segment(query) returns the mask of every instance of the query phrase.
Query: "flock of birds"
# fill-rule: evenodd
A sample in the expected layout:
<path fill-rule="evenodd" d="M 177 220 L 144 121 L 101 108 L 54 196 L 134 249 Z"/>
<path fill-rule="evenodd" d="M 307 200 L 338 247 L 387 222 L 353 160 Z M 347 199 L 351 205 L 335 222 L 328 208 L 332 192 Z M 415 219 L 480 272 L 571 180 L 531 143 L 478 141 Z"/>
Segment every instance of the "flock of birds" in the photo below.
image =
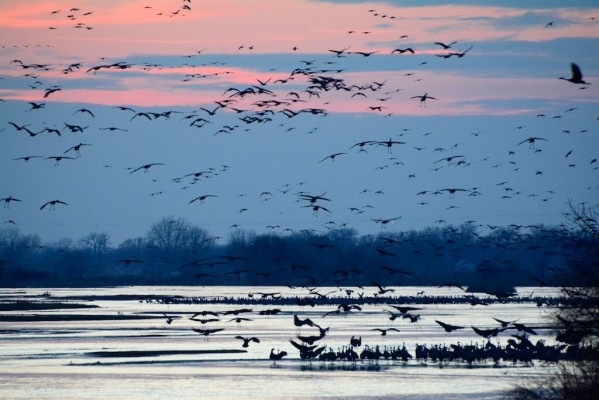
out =
<path fill-rule="evenodd" d="M 296 310 L 277 308 L 263 308 L 259 311 L 247 306 L 222 311 L 208 310 L 193 313 L 189 318 L 179 314 L 163 314 L 167 324 L 182 324 L 188 326 L 189 322 L 175 321 L 185 318 L 193 324 L 201 324 L 201 327 L 191 327 L 192 331 L 206 338 L 228 331 L 222 324 L 232 324 L 236 326 L 230 334 L 244 350 L 263 342 L 255 334 L 257 328 L 252 325 L 256 320 L 276 316 L 279 320 L 292 321 L 295 334 L 288 342 L 292 346 L 283 350 L 272 347 L 268 358 L 274 362 L 291 355 L 287 350 L 296 349 L 300 360 L 311 361 L 356 361 L 400 360 L 406 362 L 414 359 L 420 362 L 466 362 L 470 364 L 490 360 L 496 362 L 525 363 L 529 364 L 537 360 L 554 362 L 559 360 L 588 359 L 598 356 L 599 348 L 581 342 L 581 333 L 567 330 L 558 331 L 554 344 L 547 343 L 546 337 L 540 337 L 534 345 L 530 338 L 539 335 L 539 330 L 554 330 L 554 326 L 524 324 L 517 319 L 507 320 L 492 318 L 495 323 L 485 327 L 458 325 L 432 317 L 435 324 L 444 332 L 446 338 L 458 331 L 460 340 L 457 344 L 428 346 L 423 344 L 415 344 L 414 353 L 406 346 L 404 334 L 408 332 L 409 337 L 422 328 L 420 324 L 424 321 L 428 329 L 435 330 L 425 321 L 429 318 L 426 307 L 393 304 L 393 298 L 378 305 L 371 305 L 366 302 L 358 303 L 359 299 L 332 295 L 331 299 L 337 301 L 338 305 L 328 312 L 329 306 L 321 305 L 311 311 L 303 311 L 311 317 L 301 317 Z M 371 344 L 364 343 L 361 335 L 348 335 L 345 326 L 348 318 L 355 322 L 353 332 L 374 333 L 367 335 L 372 341 L 375 331 L 385 343 Z M 286 297 L 279 292 L 257 292 L 248 294 L 246 300 L 254 298 L 269 299 L 274 304 L 285 304 Z M 146 301 L 161 304 L 197 303 L 188 298 L 160 298 Z M 467 340 L 468 335 L 459 334 L 460 330 L 471 330 L 471 334 L 483 341 L 482 345 L 473 342 L 469 345 L 459 342 Z M 316 301 L 337 292 L 320 293 L 318 288 L 306 288 Z M 339 343 L 347 335 L 346 343 L 336 350 L 325 342 L 332 333 L 334 342 Z M 393 340 L 400 338 L 404 343 L 399 346 L 386 343 L 388 336 Z M 381 318 L 381 327 L 370 328 L 375 315 Z M 343 320 L 343 324 L 335 326 L 331 318 Z M 398 321 L 408 321 L 409 328 L 398 325 Z M 384 315 L 388 315 L 386 324 L 382 323 Z M 244 329 L 253 335 L 242 335 Z M 240 305 L 244 304 L 243 298 L 238 298 Z M 478 304 L 485 304 L 484 300 L 479 298 Z M 370 318 L 367 323 L 360 318 Z M 502 339 L 506 339 L 506 345 L 502 344 Z M 302 308 L 307 305 L 298 303 Z M 431 310 L 434 316 L 437 311 Z"/>
<path fill-rule="evenodd" d="M 106 62 L 96 65 L 87 65 L 82 61 L 75 61 L 59 67 L 50 63 L 36 63 L 14 58 L 8 64 L 27 73 L 15 79 L 28 81 L 27 85 L 34 91 L 41 89 L 40 100 L 24 102 L 30 106 L 22 116 L 12 114 L 6 124 L 17 133 L 23 132 L 32 138 L 47 134 L 63 137 L 67 134 L 89 137 L 91 130 L 115 133 L 146 129 L 142 121 L 150 122 L 161 121 L 171 124 L 175 116 L 179 115 L 177 129 L 211 131 L 213 136 L 249 132 L 267 124 L 271 125 L 284 121 L 272 129 L 291 133 L 298 128 L 289 125 L 291 121 L 304 115 L 326 117 L 331 112 L 327 109 L 332 100 L 324 101 L 327 97 L 348 95 L 350 99 L 359 98 L 371 103 L 362 112 L 385 113 L 384 117 L 393 116 L 392 112 L 386 113 L 388 101 L 395 100 L 402 88 L 388 88 L 388 81 L 359 83 L 350 82 L 342 75 L 349 67 L 342 65 L 346 58 L 360 56 L 366 58 L 381 51 L 354 51 L 351 45 L 341 49 L 328 49 L 333 58 L 322 60 L 300 60 L 301 65 L 284 76 L 281 72 L 273 72 L 279 79 L 257 77 L 255 85 L 227 88 L 219 99 L 215 99 L 213 107 L 201 107 L 194 111 L 176 110 L 144 111 L 128 106 L 117 106 L 112 108 L 128 115 L 128 126 L 118 126 L 108 122 L 122 119 L 116 116 L 104 117 L 99 124 L 95 123 L 98 112 L 89 108 L 77 108 L 71 115 L 84 120 L 85 124 L 65 121 L 54 125 L 50 119 L 36 127 L 22 121 L 39 121 L 52 116 L 44 113 L 47 103 L 69 89 L 57 84 L 45 85 L 43 75 L 55 82 L 58 75 L 81 74 L 81 78 L 94 80 L 94 76 L 110 71 L 130 71 L 145 72 L 190 67 L 197 68 L 198 73 L 184 75 L 184 83 L 201 79 L 214 79 L 236 73 L 217 61 L 199 64 L 171 66 L 148 63 L 138 64 L 126 61 Z M 542 153 L 539 143 L 551 140 L 541 136 L 530 136 L 511 144 L 508 154 L 510 158 L 489 166 L 490 156 L 476 162 L 471 155 L 457 152 L 463 143 L 455 143 L 450 148 L 416 143 L 408 138 L 410 129 L 405 129 L 387 140 L 364 140 L 314 161 L 325 164 L 351 154 L 367 154 L 378 148 L 385 149 L 389 158 L 375 170 L 404 167 L 404 160 L 394 155 L 394 149 L 404 149 L 409 146 L 418 154 L 429 148 L 431 155 L 446 155 L 433 161 L 427 171 L 437 172 L 443 169 L 487 166 L 493 169 L 508 167 L 515 173 L 522 168 L 514 157 L 518 146 L 527 144 L 533 153 Z M 294 193 L 298 202 L 315 214 L 333 215 L 330 196 L 317 195 L 303 189 L 307 182 L 300 182 L 262 191 L 257 198 L 266 203 L 278 194 Z M 11 160 L 27 162 L 37 159 L 50 160 L 57 167 L 81 159 L 85 148 L 95 146 L 89 141 L 66 146 L 62 154 L 42 155 L 38 154 L 18 155 Z M 210 180 L 229 170 L 230 166 L 224 164 L 193 171 L 185 171 L 170 180 L 182 190 L 193 189 L 196 184 Z M 483 194 L 481 186 L 471 187 L 449 186 L 416 191 L 416 196 L 432 196 L 417 203 L 420 207 L 430 205 L 434 196 L 445 194 L 451 199 L 463 195 L 473 198 Z M 524 195 L 542 202 L 550 201 L 555 192 L 551 190 L 541 193 L 514 189 L 507 180 L 496 183 L 494 190 L 500 190 L 500 198 L 504 200 Z M 472 44 L 464 50 L 456 49 L 459 41 L 435 41 L 439 50 L 434 56 L 443 60 L 464 58 L 473 48 Z M 571 63 L 571 76 L 559 78 L 585 89 L 591 84 L 584 79 L 580 66 Z M 168 164 L 159 160 L 127 168 L 130 174 L 145 173 Z M 362 205 L 357 204 L 347 207 L 344 215 L 354 219 L 373 208 L 371 204 Z M 40 210 L 50 210 L 73 203 L 67 199 L 40 200 Z M 203 193 L 188 197 L 187 204 L 202 204 L 212 198 L 225 197 L 218 193 Z M 67 18 L 72 21 L 90 17 L 94 12 L 71 7 Z M 420 54 L 414 46 L 394 48 L 390 53 L 408 57 Z M 21 199 L 14 193 L 0 199 L 6 209 L 13 203 L 29 203 L 31 199 Z M 428 100 L 440 100 L 427 92 L 407 97 L 425 107 Z M 383 228 L 401 217 L 369 218 Z M 394 21 L 394 16 L 369 9 L 370 16 Z M 178 10 L 170 13 L 172 17 L 192 11 L 190 1 Z M 251 214 L 251 206 L 242 203 L 236 211 L 229 214 Z M 207 56 L 205 48 L 185 57 L 190 59 Z M 361 194 L 385 195 L 383 190 L 364 189 Z M 161 188 L 147 195 L 153 197 L 165 195 L 169 189 Z M 597 170 L 597 157 L 587 161 L 593 168 Z M 463 207 L 453 203 L 445 207 L 445 211 Z M 345 227 L 347 223 L 332 221 L 330 226 Z M 416 179 L 417 171 L 408 173 L 408 180 Z M 238 50 L 253 50 L 254 46 L 242 45 Z M 568 159 L 575 151 L 569 148 L 564 157 Z M 317 125 L 305 134 L 314 134 L 319 130 Z M 58 17 L 64 11 L 55 9 L 51 14 Z M 236 195 L 240 199 L 248 198 L 247 192 Z M 229 228 L 242 228 L 242 224 L 234 223 Z M 75 27 L 93 28 L 80 22 Z M 433 132 L 427 132 L 420 137 L 422 141 Z M 537 169 L 534 174 L 541 177 L 544 171 Z M 409 35 L 402 35 L 398 40 L 407 40 Z M 203 73 L 208 69 L 216 69 L 215 73 Z M 567 167 L 575 168 L 577 164 L 570 162 Z M 565 113 L 577 111 L 574 106 Z M 482 132 L 471 132 L 477 138 Z M 311 102 L 318 106 L 304 106 Z M 15 224 L 14 219 L 4 222 Z M 348 31 L 350 36 L 357 31 Z M 523 125 L 514 129 L 523 130 Z M 428 59 L 420 64 L 427 65 Z"/>
<path fill-rule="evenodd" d="M 304 132 L 307 136 L 319 134 L 320 121 L 330 115 L 336 99 L 351 100 L 363 108 L 359 111 L 390 119 L 394 116 L 392 104 L 403 90 L 386 81 L 353 82 L 350 75 L 348 59 L 372 59 L 378 56 L 397 57 L 420 57 L 420 49 L 407 45 L 381 51 L 355 49 L 351 46 L 325 50 L 326 56 L 301 61 L 290 71 L 264 71 L 250 84 L 228 87 L 210 104 L 191 111 L 187 108 L 159 110 L 127 105 L 109 107 L 73 106 L 71 117 L 77 121 L 55 121 L 49 106 L 70 90 L 68 84 L 60 84 L 60 78 L 94 81 L 106 74 L 168 72 L 176 73 L 180 67 L 197 71 L 179 77 L 177 84 L 214 82 L 235 74 L 234 69 L 219 61 L 211 61 L 205 48 L 183 57 L 190 60 L 201 58 L 207 62 L 174 66 L 103 59 L 100 63 L 77 60 L 63 64 L 33 62 L 16 57 L 6 64 L 23 75 L 10 77 L 11 81 L 37 95 L 36 101 L 16 101 L 24 107 L 20 114 L 3 115 L 3 135 L 22 134 L 34 141 L 49 134 L 61 142 L 76 137 L 79 143 L 67 143 L 60 154 L 40 154 L 15 154 L 10 161 L 27 163 L 42 160 L 53 163 L 55 168 L 63 168 L 63 164 L 80 162 L 94 147 L 93 132 L 126 135 L 147 130 L 154 124 L 180 132 L 205 133 L 208 139 L 255 133 L 264 127 L 283 133 L 299 131 L 302 124 L 316 119 L 315 126 Z M 458 142 L 448 146 L 434 145 L 440 136 L 430 132 L 419 134 L 394 127 L 392 136 L 383 140 L 372 132 L 370 137 L 331 152 L 314 156 L 313 163 L 324 168 L 345 158 L 383 153 L 383 160 L 375 171 L 406 167 L 404 160 L 396 154 L 406 148 L 418 158 L 434 158 L 420 171 L 410 171 L 405 178 L 409 181 L 421 175 L 467 167 L 495 169 L 504 168 L 506 176 L 521 169 L 516 153 L 522 151 L 523 159 L 543 152 L 543 144 L 552 140 L 519 126 L 512 129 L 525 134 L 506 146 L 507 158 L 474 160 L 478 155 L 462 152 L 463 144 Z M 358 314 L 364 311 L 361 305 L 343 302 L 321 315 L 321 322 L 294 314 L 293 323 L 298 332 L 288 343 L 299 352 L 300 359 L 377 359 L 386 357 L 407 360 L 413 358 L 405 346 L 383 349 L 362 344 L 361 337 L 353 335 L 342 349 L 335 351 L 321 344 L 332 329 L 324 326 L 325 319 Z M 198 192 L 201 183 L 223 179 L 234 167 L 224 164 L 182 170 L 175 160 L 148 160 L 125 168 L 132 180 L 152 175 L 155 170 L 173 165 L 178 168 L 169 181 L 179 190 L 195 191 L 174 207 L 195 207 L 226 197 L 219 193 Z M 540 346 L 527 343 L 529 335 L 536 335 L 538 328 L 520 322 L 497 319 L 492 326 L 482 327 L 458 325 L 435 318 L 434 323 L 447 335 L 469 328 L 491 347 L 491 339 L 505 333 L 511 333 L 508 346 L 514 349 L 529 349 Z M 288 183 L 257 192 L 255 196 L 262 204 L 282 195 L 315 215 L 338 213 L 332 206 L 334 199 L 329 191 L 308 190 L 306 181 L 294 184 Z M 248 307 L 223 312 L 205 311 L 195 313 L 188 319 L 194 323 L 193 332 L 206 338 L 226 329 L 212 326 L 218 323 L 245 325 L 258 317 L 267 318 L 280 313 L 281 309 L 267 309 L 256 312 Z M 437 187 L 422 187 L 414 196 L 425 196 L 420 206 L 428 206 L 434 197 L 443 196 L 451 200 L 464 196 L 474 198 L 482 195 L 484 188 L 458 185 L 448 182 Z M 439 41 L 432 43 L 438 51 L 418 64 L 423 68 L 430 62 L 450 62 L 471 57 L 474 45 L 457 48 L 458 41 Z M 5 209 L 38 202 L 40 211 L 50 211 L 60 207 L 73 207 L 73 202 L 66 198 L 23 198 L 17 193 L 6 193 L 1 199 Z M 551 200 L 552 191 L 540 193 L 513 188 L 508 179 L 484 184 L 500 192 L 500 198 L 505 200 L 522 195 L 544 202 Z M 390 305 L 383 313 L 390 322 L 401 321 L 418 325 L 424 317 L 420 308 Z M 347 212 L 353 217 L 363 214 L 383 230 L 402 216 L 373 216 L 372 204 L 347 206 Z M 78 31 L 99 31 L 88 22 L 93 19 L 94 11 L 85 11 L 75 7 L 68 10 L 66 22 Z M 405 100 L 424 108 L 444 101 L 432 91 L 422 90 L 407 95 Z M 569 75 L 558 78 L 584 90 L 590 86 L 577 63 L 571 63 Z M 192 11 L 191 0 L 184 0 L 177 10 L 158 14 L 170 18 L 181 17 Z M 394 336 L 402 331 L 397 326 L 381 326 L 369 330 L 385 338 Z M 243 349 L 261 343 L 261 339 L 252 335 L 234 335 Z M 250 207 L 242 201 L 249 195 L 241 192 L 239 207 L 229 213 L 235 215 L 251 213 Z M 570 161 L 577 149 L 564 148 L 563 157 L 568 168 L 576 168 L 576 163 Z M 388 22 L 396 20 L 395 16 L 369 9 L 369 16 Z M 289 355 L 287 351 L 271 348 L 269 358 L 275 362 Z M 360 193 L 384 197 L 384 190 L 366 188 Z M 564 333 L 562 350 L 578 344 Z M 597 158 L 577 161 L 598 170 Z M 162 187 L 146 196 L 156 197 L 165 195 L 170 189 Z M 255 44 L 241 44 L 237 49 L 246 53 L 255 50 Z M 181 315 L 165 315 L 167 325 L 176 324 Z M 118 261 L 126 265 L 143 263 L 136 258 L 125 258 Z M 338 220 L 325 224 L 328 228 L 349 226 Z M 576 111 L 574 106 L 555 116 L 556 120 Z M 400 79 L 410 79 L 415 73 L 396 72 Z M 199 260 L 193 267 L 218 262 L 213 260 Z M 390 256 L 389 250 L 382 247 L 376 249 L 381 256 Z M 263 298 L 276 297 L 277 293 L 255 293 Z M 380 285 L 378 296 L 384 296 L 390 289 Z M 59 19 L 65 12 L 54 9 L 52 16 Z M 477 139 L 483 132 L 471 132 L 472 141 Z M 292 230 L 278 225 L 268 225 L 271 229 Z M 327 297 L 315 289 L 310 294 L 317 297 Z M 388 267 L 391 274 L 402 274 L 401 270 Z M 453 201 L 446 211 L 461 207 Z M 420 357 L 426 349 L 418 348 L 416 358 Z M 331 245 L 314 243 L 321 250 Z M 532 175 L 543 175 L 543 170 L 535 170 Z M 538 119 L 546 118 L 546 114 L 537 114 Z M 63 29 L 50 25 L 51 31 Z M 408 40 L 407 34 L 397 40 Z M 13 219 L 5 222 L 18 225 Z M 573 133 L 564 129 L 563 135 Z M 588 130 L 575 133 L 586 134 Z"/>

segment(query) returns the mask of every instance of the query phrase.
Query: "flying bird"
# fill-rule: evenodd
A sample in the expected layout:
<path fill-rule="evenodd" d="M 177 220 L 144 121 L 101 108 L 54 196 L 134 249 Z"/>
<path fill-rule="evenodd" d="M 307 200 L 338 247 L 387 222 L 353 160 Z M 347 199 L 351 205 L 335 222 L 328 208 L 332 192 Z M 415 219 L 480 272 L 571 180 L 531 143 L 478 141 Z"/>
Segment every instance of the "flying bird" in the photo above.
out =
<path fill-rule="evenodd" d="M 381 336 L 386 336 L 387 334 L 387 332 L 391 331 L 400 332 L 400 330 L 395 328 L 381 329 L 383 328 L 373 328 L 375 329 L 371 329 L 371 331 L 377 331 L 381 332 Z"/>
<path fill-rule="evenodd" d="M 4 201 L 4 208 L 9 208 L 10 202 L 14 201 L 19 202 L 21 202 L 22 201 L 18 199 L 11 196 L 7 197 L 0 199 L 0 201 Z"/>
<path fill-rule="evenodd" d="M 249 343 L 251 342 L 260 343 L 260 341 L 258 338 L 254 337 L 245 338 L 245 337 L 238 335 L 234 337 L 237 339 L 239 339 L 243 341 L 242 347 L 246 348 L 249 347 Z"/>
<path fill-rule="evenodd" d="M 434 42 L 434 44 L 436 44 L 442 47 L 443 47 L 444 50 L 446 50 L 450 49 L 452 45 L 457 43 L 457 41 L 453 41 L 452 43 L 446 44 L 442 42 Z"/>
<path fill-rule="evenodd" d="M 200 204 L 203 204 L 204 200 L 208 198 L 209 197 L 219 197 L 216 195 L 212 195 L 208 194 L 210 195 L 202 195 L 195 198 L 188 202 L 190 203 L 187 204 L 190 204 L 196 201 L 199 201 Z"/>
<path fill-rule="evenodd" d="M 534 145 L 536 141 L 540 140 L 544 141 L 548 141 L 549 140 L 544 138 L 538 137 L 530 137 L 518 143 L 517 145 L 520 145 L 524 143 L 529 143 L 531 149 L 535 149 Z"/>
<path fill-rule="evenodd" d="M 150 167 L 157 165 L 165 165 L 162 163 L 150 163 L 152 164 L 147 164 L 137 168 L 131 171 L 130 174 L 142 169 L 144 170 L 144 173 L 147 173 Z"/>
<path fill-rule="evenodd" d="M 441 326 L 447 333 L 457 330 L 465 328 L 462 326 L 453 325 L 436 320 L 434 321 Z"/>
<path fill-rule="evenodd" d="M 319 161 L 319 163 L 320 163 L 330 158 L 332 160 L 330 161 L 335 161 L 335 158 L 338 156 L 346 154 L 347 153 L 341 152 L 339 153 L 332 154 L 328 156 L 327 156 Z"/>
<path fill-rule="evenodd" d="M 191 328 L 193 331 L 198 333 L 207 337 L 208 336 L 211 334 L 224 330 L 224 328 L 203 329 L 195 328 Z"/>
<path fill-rule="evenodd" d="M 45 90 L 45 93 L 43 97 L 46 98 L 51 94 L 56 92 L 62 90 L 60 87 L 54 86 L 56 87 L 52 87 Z"/>
<path fill-rule="evenodd" d="M 46 207 L 49 206 L 50 211 L 51 210 L 55 209 L 56 204 L 59 204 L 68 205 L 67 203 L 57 199 L 55 200 L 49 201 L 43 204 L 40 208 L 40 210 L 42 210 Z"/>
<path fill-rule="evenodd" d="M 560 79 L 568 81 L 575 84 L 590 84 L 590 83 L 583 80 L 583 76 L 580 68 L 577 64 L 573 63 L 571 63 L 571 69 L 572 75 L 570 78 L 560 77 L 558 78 Z"/>
<path fill-rule="evenodd" d="M 415 52 L 411 47 L 410 49 L 409 47 L 404 49 L 398 48 L 393 50 L 391 53 L 392 54 L 396 53 L 403 54 L 407 52 L 413 54 L 415 54 Z"/>
<path fill-rule="evenodd" d="M 426 102 L 426 100 L 430 99 L 439 100 L 436 98 L 428 95 L 428 93 L 423 94 L 425 95 L 415 96 L 409 97 L 412 99 L 416 99 L 416 98 L 420 99 L 421 105 L 422 106 L 424 106 Z"/>

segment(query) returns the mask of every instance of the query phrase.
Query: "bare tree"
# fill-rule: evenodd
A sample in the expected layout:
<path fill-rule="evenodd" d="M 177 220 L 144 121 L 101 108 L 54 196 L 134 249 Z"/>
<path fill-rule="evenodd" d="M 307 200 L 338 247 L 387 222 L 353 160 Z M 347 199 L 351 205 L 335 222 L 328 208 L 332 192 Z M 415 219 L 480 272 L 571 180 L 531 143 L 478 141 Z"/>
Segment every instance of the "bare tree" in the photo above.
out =
<path fill-rule="evenodd" d="M 152 225 L 147 235 L 147 239 L 150 245 L 158 250 L 164 256 L 170 256 L 176 254 L 182 255 L 186 252 L 196 252 L 202 249 L 210 243 L 209 234 L 203 229 L 193 226 L 182 218 L 165 217 L 158 222 Z"/>
<path fill-rule="evenodd" d="M 20 229 L 15 227 L 0 228 L 0 252 L 3 256 L 12 257 L 28 253 L 35 253 L 41 246 L 41 239 L 36 235 L 25 235 L 21 234 Z"/>
<path fill-rule="evenodd" d="M 94 255 L 99 255 L 103 253 L 108 249 L 109 245 L 109 236 L 106 232 L 97 233 L 99 232 L 94 232 L 87 235 L 79 240 L 79 244 L 91 250 Z"/>
<path fill-rule="evenodd" d="M 569 211 L 564 214 L 572 228 L 569 246 L 574 249 L 567 265 L 556 272 L 565 283 L 561 289 L 568 301 L 564 302 L 550 319 L 557 326 L 556 339 L 575 350 L 585 341 L 596 346 L 599 338 L 599 208 L 581 204 L 576 205 L 569 201 Z M 580 360 L 567 363 L 561 362 L 555 375 L 538 382 L 526 382 L 516 387 L 511 394 L 516 400 L 574 400 L 595 399 L 599 390 L 599 360 Z M 577 281 L 578 285 L 573 287 L 572 283 Z"/>

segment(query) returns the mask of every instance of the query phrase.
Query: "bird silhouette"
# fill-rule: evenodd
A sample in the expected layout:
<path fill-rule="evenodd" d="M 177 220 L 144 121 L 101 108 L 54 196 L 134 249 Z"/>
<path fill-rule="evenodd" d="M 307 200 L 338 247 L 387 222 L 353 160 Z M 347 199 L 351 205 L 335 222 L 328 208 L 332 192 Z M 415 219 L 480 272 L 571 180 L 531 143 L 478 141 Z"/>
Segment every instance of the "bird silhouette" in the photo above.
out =
<path fill-rule="evenodd" d="M 457 43 L 457 41 L 453 41 L 453 42 L 446 44 L 442 42 L 434 42 L 434 44 L 436 44 L 442 47 L 443 47 L 444 50 L 447 50 L 451 48 L 451 46 Z"/>
<path fill-rule="evenodd" d="M 279 351 L 278 353 L 274 353 L 274 348 L 272 348 L 270 352 L 269 359 L 273 361 L 276 365 L 276 361 L 278 361 L 282 359 L 284 357 L 288 355 L 289 354 L 285 351 Z"/>
<path fill-rule="evenodd" d="M 408 53 L 415 54 L 415 52 L 411 47 L 410 49 L 409 47 L 404 49 L 398 48 L 392 50 L 391 54 L 397 53 L 401 54 Z"/>
<path fill-rule="evenodd" d="M 225 330 L 223 328 L 203 329 L 195 328 L 191 328 L 194 332 L 198 333 L 206 337 L 207 337 L 211 334 Z"/>
<path fill-rule="evenodd" d="M 81 147 L 86 146 L 91 146 L 91 144 L 82 143 L 78 143 L 80 144 L 73 146 L 66 150 L 63 154 L 65 154 L 73 150 L 77 156 L 80 156 L 80 151 Z"/>
<path fill-rule="evenodd" d="M 428 95 L 428 93 L 423 94 L 425 95 L 420 95 L 409 97 L 412 99 L 419 99 L 420 101 L 421 106 L 424 106 L 427 100 L 430 99 L 439 100 L 436 98 Z"/>
<path fill-rule="evenodd" d="M 171 325 L 174 320 L 175 319 L 180 317 L 176 317 L 170 316 L 168 315 L 163 313 L 163 314 L 166 319 L 166 323 L 169 325 Z"/>
<path fill-rule="evenodd" d="M 319 163 L 320 163 L 328 159 L 331 159 L 331 161 L 335 161 L 335 158 L 341 155 L 347 154 L 343 152 L 338 152 L 340 153 L 335 153 L 327 156 L 320 160 Z"/>
<path fill-rule="evenodd" d="M 300 328 L 305 325 L 312 327 L 317 326 L 310 318 L 301 319 L 296 315 L 294 313 L 294 325 L 299 328 Z"/>
<path fill-rule="evenodd" d="M 22 201 L 18 199 L 11 196 L 7 197 L 0 199 L 0 201 L 4 201 L 4 208 L 9 208 L 10 202 L 17 201 L 15 202 L 20 202 Z"/>
<path fill-rule="evenodd" d="M 503 328 L 505 328 L 509 326 L 511 324 L 517 321 L 518 320 L 510 321 L 506 321 L 495 318 L 492 318 L 495 320 L 500 323 Z"/>
<path fill-rule="evenodd" d="M 55 200 L 49 201 L 43 204 L 40 208 L 40 210 L 43 210 L 47 205 L 50 210 L 54 210 L 56 205 L 59 204 L 68 205 L 67 203 L 57 199 Z"/>
<path fill-rule="evenodd" d="M 494 337 L 498 335 L 501 332 L 505 330 L 505 328 L 482 329 L 472 326 L 472 330 L 473 329 L 475 333 L 484 338 L 489 339 L 490 337 Z"/>
<path fill-rule="evenodd" d="M 453 331 L 465 328 L 462 326 L 453 325 L 437 320 L 434 321 L 441 326 L 446 331 L 444 332 L 450 333 Z"/>
<path fill-rule="evenodd" d="M 530 137 L 526 139 L 525 139 L 517 144 L 518 145 L 520 145 L 524 143 L 529 143 L 529 147 L 532 149 L 535 149 L 535 142 L 539 140 L 546 141 L 548 141 L 549 140 L 544 138 L 538 137 Z"/>
<path fill-rule="evenodd" d="M 30 125 L 19 125 L 13 122 L 8 121 L 10 122 L 7 123 L 11 125 L 18 131 L 19 131 L 23 130 L 28 133 L 30 137 L 34 137 L 40 132 L 32 132 L 30 129 L 26 128 Z"/>
<path fill-rule="evenodd" d="M 49 88 L 45 90 L 45 93 L 43 97 L 46 98 L 51 94 L 62 90 L 60 87 L 55 86 L 50 88 Z"/>
<path fill-rule="evenodd" d="M 251 342 L 260 343 L 260 341 L 258 338 L 254 337 L 250 337 L 246 338 L 242 336 L 238 335 L 234 337 L 243 341 L 242 347 L 246 348 L 249 347 L 249 343 Z"/>
<path fill-rule="evenodd" d="M 470 192 L 470 190 L 457 188 L 443 188 L 445 189 L 440 189 L 439 192 L 444 191 L 448 192 L 450 198 L 454 198 L 456 192 L 461 192 L 459 191 L 466 192 Z"/>
<path fill-rule="evenodd" d="M 165 165 L 162 163 L 150 163 L 152 164 L 147 164 L 137 168 L 134 169 L 129 173 L 132 174 L 135 172 L 143 169 L 145 174 L 146 173 L 147 173 L 150 167 L 151 168 L 152 166 L 161 165 Z"/>
<path fill-rule="evenodd" d="M 200 204 L 203 204 L 205 200 L 206 199 L 210 197 L 218 197 L 217 195 L 213 195 L 209 194 L 207 195 L 202 195 L 195 198 L 188 202 L 190 203 L 187 204 L 190 204 L 196 201 L 199 201 Z"/>
<path fill-rule="evenodd" d="M 66 159 L 72 160 L 76 158 L 65 156 L 51 156 L 49 157 L 44 158 L 47 159 L 51 159 L 55 160 L 55 166 L 57 166 L 61 163 L 59 162 Z"/>
<path fill-rule="evenodd" d="M 77 110 L 72 114 L 74 115 L 78 113 L 86 113 L 95 118 L 95 116 L 93 112 L 88 109 L 84 108 L 82 108 Z"/>
<path fill-rule="evenodd" d="M 583 76 L 580 68 L 577 64 L 573 63 L 571 63 L 571 69 L 572 75 L 570 78 L 560 77 L 558 78 L 560 79 L 568 81 L 575 84 L 589 84 L 591 83 L 583 81 Z"/>
<path fill-rule="evenodd" d="M 369 330 L 374 331 L 379 331 L 381 334 L 381 336 L 385 336 L 388 334 L 386 333 L 392 331 L 399 332 L 400 332 L 400 330 L 395 328 L 390 328 L 386 329 L 380 328 L 374 328 Z"/>

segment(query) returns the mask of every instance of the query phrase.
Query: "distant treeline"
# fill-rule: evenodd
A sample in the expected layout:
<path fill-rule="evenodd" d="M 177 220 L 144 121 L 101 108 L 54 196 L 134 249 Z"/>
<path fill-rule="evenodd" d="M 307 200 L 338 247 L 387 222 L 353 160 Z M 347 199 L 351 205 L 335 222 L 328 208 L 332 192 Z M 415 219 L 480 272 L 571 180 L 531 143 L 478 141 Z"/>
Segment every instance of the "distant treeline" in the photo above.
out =
<path fill-rule="evenodd" d="M 145 236 L 126 240 L 116 247 L 112 247 L 108 233 L 94 232 L 76 241 L 64 239 L 52 244 L 43 244 L 37 235 L 24 234 L 16 227 L 0 228 L 0 278 L 3 286 L 63 286 L 67 287 L 129 285 L 255 285 L 334 286 L 460 285 L 486 289 L 507 288 L 515 286 L 538 286 L 585 285 L 584 278 L 564 282 L 563 271 L 585 258 L 589 240 L 580 229 L 564 226 L 485 226 L 483 236 L 481 227 L 471 223 L 454 226 L 446 225 L 402 232 L 382 230 L 378 235 L 358 235 L 354 229 L 332 229 L 324 233 L 304 231 L 281 234 L 261 234 L 240 230 L 232 231 L 225 244 L 219 244 L 207 231 L 179 218 L 166 217 L 152 225 Z"/>

